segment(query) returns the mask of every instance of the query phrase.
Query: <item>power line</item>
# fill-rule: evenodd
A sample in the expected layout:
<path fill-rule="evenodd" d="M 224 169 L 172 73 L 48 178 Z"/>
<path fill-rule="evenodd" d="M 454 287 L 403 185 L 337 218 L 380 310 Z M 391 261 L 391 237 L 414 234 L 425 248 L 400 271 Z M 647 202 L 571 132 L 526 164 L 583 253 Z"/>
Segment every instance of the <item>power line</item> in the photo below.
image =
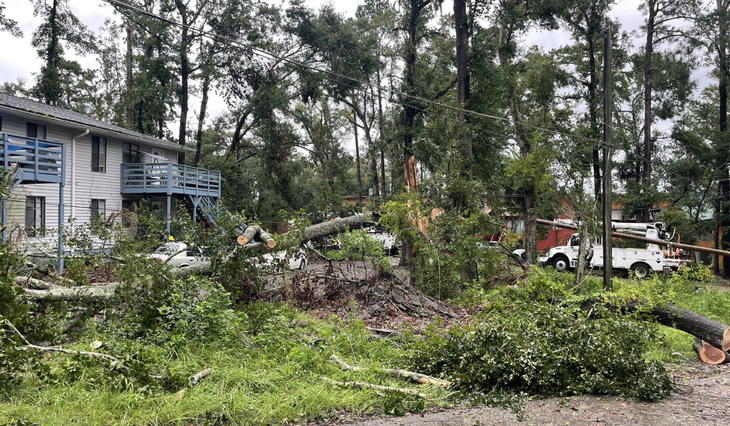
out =
<path fill-rule="evenodd" d="M 478 112 L 409 94 L 394 90 L 329 70 L 316 68 L 296 60 L 273 53 L 252 45 L 207 31 L 195 28 L 161 16 L 117 0 L 103 0 L 108 3 L 119 6 L 187 30 L 211 39 L 225 40 L 230 45 L 234 45 L 239 48 L 249 48 L 253 53 L 268 59 L 274 59 L 294 65 L 314 75 L 325 74 L 332 77 L 322 77 L 328 80 L 344 84 L 341 78 L 358 86 L 348 86 L 354 89 L 359 89 L 363 85 L 378 89 L 393 96 L 398 96 L 463 113 L 479 117 L 497 120 L 523 127 L 546 132 L 566 137 L 581 139 L 601 144 L 601 140 L 540 127 L 524 123 L 517 123 L 511 119 Z M 403 102 L 391 99 L 393 103 L 414 107 Z"/>

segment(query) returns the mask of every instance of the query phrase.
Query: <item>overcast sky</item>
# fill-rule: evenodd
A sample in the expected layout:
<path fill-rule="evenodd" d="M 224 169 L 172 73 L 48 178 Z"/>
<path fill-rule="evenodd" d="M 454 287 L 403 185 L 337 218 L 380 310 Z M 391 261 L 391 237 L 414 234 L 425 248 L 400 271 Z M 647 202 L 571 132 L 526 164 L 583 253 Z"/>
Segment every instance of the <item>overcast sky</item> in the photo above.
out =
<path fill-rule="evenodd" d="M 20 78 L 27 80 L 26 87 L 31 87 L 35 74 L 41 68 L 41 61 L 36 52 L 30 45 L 31 35 L 40 23 L 40 19 L 33 16 L 33 8 L 29 0 L 5 0 L 5 13 L 8 18 L 16 20 L 24 34 L 22 39 L 12 37 L 8 32 L 0 32 L 0 46 L 2 46 L 2 60 L 0 60 L 0 83 L 16 81 Z M 114 17 L 112 6 L 100 0 L 69 0 L 74 14 L 91 30 L 97 32 L 106 18 Z M 639 0 L 621 0 L 614 7 L 610 15 L 620 21 L 624 30 L 638 30 L 644 19 L 638 8 Z M 568 32 L 560 31 L 554 32 L 534 32 L 528 35 L 525 42 L 530 45 L 539 45 L 547 50 L 571 43 Z M 326 0 L 309 0 L 308 4 L 312 7 L 316 8 L 325 3 L 332 3 L 336 10 L 348 16 L 354 16 L 359 0 L 332 1 Z M 210 105 L 210 117 L 215 117 L 225 108 L 221 99 L 213 99 Z M 99 66 L 93 57 L 76 58 L 85 68 L 93 68 Z M 190 111 L 197 111 L 199 104 L 199 98 L 191 97 Z M 443 6 L 444 13 L 449 13 L 452 8 L 452 1 L 446 0 Z M 698 72 L 695 76 L 706 84 L 707 79 L 703 72 Z M 637 49 L 642 41 L 637 40 Z M 279 3 L 283 0 L 270 0 Z M 73 55 L 69 50 L 68 55 Z"/>

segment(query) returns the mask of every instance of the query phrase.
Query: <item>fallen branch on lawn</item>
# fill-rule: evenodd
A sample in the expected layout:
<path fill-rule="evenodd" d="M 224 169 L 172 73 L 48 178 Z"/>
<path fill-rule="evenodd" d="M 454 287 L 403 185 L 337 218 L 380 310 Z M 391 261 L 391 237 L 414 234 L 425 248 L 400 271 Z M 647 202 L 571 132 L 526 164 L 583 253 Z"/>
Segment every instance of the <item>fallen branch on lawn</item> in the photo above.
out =
<path fill-rule="evenodd" d="M 321 379 L 329 383 L 344 387 L 363 388 L 368 389 L 372 389 L 382 391 L 395 392 L 399 392 L 417 396 L 424 399 L 428 397 L 424 394 L 415 390 L 406 388 L 399 388 L 377 385 L 365 382 L 354 381 L 352 382 L 342 382 L 334 380 L 324 376 L 322 376 Z"/>
<path fill-rule="evenodd" d="M 399 331 L 387 329 L 383 329 L 377 328 L 367 327 L 367 330 L 377 335 L 385 337 L 398 336 L 402 335 Z"/>
<path fill-rule="evenodd" d="M 212 368 L 207 368 L 194 375 L 189 377 L 188 381 L 190 387 L 197 385 L 200 381 L 209 376 L 212 374 L 213 370 Z"/>
<path fill-rule="evenodd" d="M 382 370 L 394 377 L 406 378 L 415 383 L 422 384 L 429 384 L 434 386 L 448 388 L 451 384 L 451 382 L 447 381 L 423 374 L 400 369 L 387 368 Z M 330 357 L 329 362 L 338 364 L 342 369 L 352 371 L 361 371 L 362 367 L 354 366 L 348 364 L 334 354 Z"/>
<path fill-rule="evenodd" d="M 332 263 L 334 259 L 328 257 L 315 248 L 310 244 L 306 244 L 306 248 L 314 253 L 319 257 L 324 260 L 328 262 L 330 267 L 332 267 Z"/>
<path fill-rule="evenodd" d="M 112 363 L 112 368 L 118 368 L 125 371 L 129 371 L 129 368 L 122 363 L 122 361 L 117 358 L 110 355 L 96 352 L 80 351 L 71 350 L 52 346 L 47 347 L 31 344 L 21 332 L 7 319 L 3 319 L 3 322 L 10 326 L 13 330 L 21 339 L 26 345 L 17 348 L 21 350 L 34 350 L 40 352 L 56 352 L 74 355 L 81 355 L 96 358 L 103 359 Z"/>

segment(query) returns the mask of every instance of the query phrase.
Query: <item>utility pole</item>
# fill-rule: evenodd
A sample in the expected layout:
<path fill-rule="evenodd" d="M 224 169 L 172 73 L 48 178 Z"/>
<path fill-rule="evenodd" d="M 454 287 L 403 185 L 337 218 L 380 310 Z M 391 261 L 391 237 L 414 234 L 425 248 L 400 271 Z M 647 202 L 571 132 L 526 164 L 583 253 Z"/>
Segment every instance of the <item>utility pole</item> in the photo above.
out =
<path fill-rule="evenodd" d="M 611 176 L 612 164 L 611 160 L 612 132 L 612 57 L 612 46 L 611 21 L 607 20 L 604 36 L 604 124 L 603 169 L 603 255 L 604 262 L 603 271 L 603 278 L 604 290 L 609 291 L 613 291 L 612 278 L 612 185 Z"/>

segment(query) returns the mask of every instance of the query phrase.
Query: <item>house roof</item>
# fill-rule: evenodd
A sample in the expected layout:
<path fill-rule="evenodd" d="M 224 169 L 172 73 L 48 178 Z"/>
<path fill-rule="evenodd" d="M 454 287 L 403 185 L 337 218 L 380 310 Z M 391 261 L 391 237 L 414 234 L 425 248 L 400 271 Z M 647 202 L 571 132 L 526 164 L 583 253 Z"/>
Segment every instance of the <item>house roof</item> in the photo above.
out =
<path fill-rule="evenodd" d="M 178 144 L 111 124 L 102 121 L 70 110 L 53 106 L 6 94 L 0 92 L 0 109 L 6 109 L 31 114 L 45 120 L 50 119 L 86 128 L 92 128 L 103 131 L 106 133 L 112 133 L 127 139 L 132 139 L 152 145 L 178 151 L 182 151 L 195 152 L 192 148 L 182 147 Z"/>

